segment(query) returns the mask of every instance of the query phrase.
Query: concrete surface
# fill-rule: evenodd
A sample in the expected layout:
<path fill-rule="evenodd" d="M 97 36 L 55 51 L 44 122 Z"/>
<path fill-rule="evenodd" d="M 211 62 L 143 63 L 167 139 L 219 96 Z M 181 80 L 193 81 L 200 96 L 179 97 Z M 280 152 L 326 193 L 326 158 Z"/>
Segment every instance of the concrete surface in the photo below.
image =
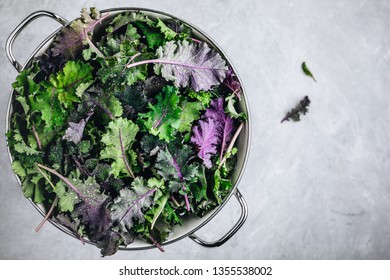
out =
<path fill-rule="evenodd" d="M 124 6 L 135 6 L 159 9 L 178 16 L 198 26 L 215 39 L 233 61 L 244 83 L 252 110 L 253 138 L 249 162 L 245 175 L 239 187 L 249 206 L 249 218 L 241 230 L 227 243 L 220 248 L 208 249 L 197 245 L 188 238 L 166 247 L 166 253 L 162 254 L 157 250 L 121 252 L 109 259 L 357 259 L 390 259 L 390 50 L 390 2 L 361 0 L 337 1 L 256 1 L 252 0 L 162 1 L 128 1 L 99 0 L 95 1 L 1 0 L 0 5 L 0 45 L 3 46 L 8 35 L 21 20 L 33 11 L 43 9 L 55 12 L 69 19 L 77 17 L 81 7 L 97 6 L 99 9 Z M 38 235 L 33 230 L 42 219 L 23 196 L 12 173 L 6 152 L 4 136 L 0 138 L 0 259 L 99 259 L 99 250 L 68 237 L 48 223 Z M 25 30 L 15 44 L 15 55 L 22 63 L 39 42 L 59 26 L 48 19 L 40 19 Z M 235 221 L 239 214 L 238 204 L 232 199 L 227 206 L 199 235 L 211 240 L 223 234 Z M 17 74 L 6 58 L 4 52 L 0 52 L 0 110 L 2 117 L 0 124 L 0 135 L 4 134 L 6 107 L 12 82 Z M 285 113 L 305 95 L 312 100 L 309 114 L 298 123 L 279 123 Z M 317 79 L 318 84 L 303 75 L 299 65 L 305 60 Z"/>

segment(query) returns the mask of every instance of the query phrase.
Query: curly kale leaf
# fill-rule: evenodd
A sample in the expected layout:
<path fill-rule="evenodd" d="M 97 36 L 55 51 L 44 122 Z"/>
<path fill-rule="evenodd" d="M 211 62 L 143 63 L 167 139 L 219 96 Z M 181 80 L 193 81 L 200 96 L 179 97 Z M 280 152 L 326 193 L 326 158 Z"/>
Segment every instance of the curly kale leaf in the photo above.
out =
<path fill-rule="evenodd" d="M 282 123 L 285 121 L 294 120 L 292 121 L 297 122 L 301 120 L 300 115 L 301 117 L 301 114 L 305 115 L 308 113 L 308 109 L 311 102 L 307 95 L 299 102 L 299 103 L 296 107 L 290 110 L 282 120 L 281 123 Z"/>
<path fill-rule="evenodd" d="M 215 124 L 213 119 L 208 119 L 204 121 L 199 121 L 199 125 L 193 128 L 193 135 L 191 138 L 191 142 L 197 146 L 198 152 L 198 156 L 203 160 L 203 164 L 209 169 L 212 167 L 211 156 L 216 154 L 219 141 L 217 129 L 217 125 Z"/>
<path fill-rule="evenodd" d="M 85 95 L 86 99 L 90 101 L 93 105 L 97 107 L 97 109 L 103 111 L 112 121 L 116 117 L 121 117 L 123 113 L 122 103 L 114 96 L 113 91 L 102 89 L 103 86 L 98 84 L 99 85 L 94 85 L 89 89 Z"/>
<path fill-rule="evenodd" d="M 151 188 L 147 187 L 143 178 L 142 177 L 138 177 L 133 181 L 131 189 L 127 188 L 123 188 L 120 192 L 119 196 L 109 205 L 109 208 L 112 213 L 113 220 L 115 224 L 119 224 L 125 228 L 129 230 L 132 228 L 133 222 L 135 220 L 142 222 L 144 221 L 144 211 L 152 206 L 153 200 L 153 196 L 157 189 L 158 188 Z"/>
<path fill-rule="evenodd" d="M 150 134 L 145 134 L 142 138 L 140 143 L 142 151 L 148 156 L 153 156 L 157 154 L 159 150 L 165 147 L 166 146 L 166 142 L 161 140 L 157 137 Z"/>
<path fill-rule="evenodd" d="M 54 221 L 65 227 L 71 231 L 71 232 L 77 236 L 84 242 L 82 238 L 84 226 L 81 224 L 80 220 L 76 218 L 72 218 L 71 216 L 64 213 L 59 213 L 59 214 L 53 217 L 53 221 Z"/>
<path fill-rule="evenodd" d="M 56 74 L 52 74 L 49 79 L 51 83 L 55 90 L 55 94 L 58 96 L 58 100 L 63 104 L 65 108 L 71 108 L 73 102 L 79 102 L 82 100 L 80 98 L 86 89 L 94 82 L 92 72 L 93 67 L 87 63 L 84 63 L 80 61 L 68 61 L 65 65 L 62 71 Z"/>
<path fill-rule="evenodd" d="M 92 7 L 89 14 L 84 7 L 81 12 L 81 16 L 79 19 L 75 20 L 68 26 L 64 27 L 60 34 L 56 37 L 52 51 L 54 56 L 62 55 L 65 60 L 77 58 L 85 43 L 92 47 L 96 50 L 97 48 L 93 44 L 89 36 L 93 32 L 95 27 L 103 21 L 108 15 L 108 14 L 101 16 L 99 11 Z"/>
<path fill-rule="evenodd" d="M 147 44 L 150 49 L 154 49 L 164 44 L 165 40 L 165 36 L 164 35 L 160 30 L 149 23 L 140 21 L 136 21 L 134 24 L 141 32 L 145 37 L 146 41 Z"/>
<path fill-rule="evenodd" d="M 36 143 L 35 140 L 34 141 L 32 137 L 29 137 L 27 143 L 26 143 L 24 139 L 18 130 L 15 130 L 12 134 L 12 149 L 16 152 L 22 155 L 33 156 L 38 155 L 42 155 L 43 153 L 37 149 Z"/>
<path fill-rule="evenodd" d="M 182 40 L 190 38 L 192 34 L 191 28 L 179 20 L 175 19 L 169 19 L 164 22 L 167 27 L 177 34 L 176 38 L 178 37 Z"/>
<path fill-rule="evenodd" d="M 109 123 L 107 131 L 103 136 L 101 140 L 105 145 L 106 147 L 101 151 L 100 155 L 101 159 L 109 159 L 113 160 L 111 173 L 117 178 L 121 177 L 128 176 L 135 178 L 132 168 L 132 161 L 128 160 L 134 158 L 134 151 L 131 155 L 130 150 L 135 140 L 135 137 L 139 130 L 138 126 L 131 121 L 123 118 L 119 118 L 114 120 Z"/>
<path fill-rule="evenodd" d="M 161 32 L 164 36 L 166 40 L 173 40 L 177 35 L 177 33 L 167 26 L 161 19 L 157 18 L 157 22 L 156 26 L 160 29 Z"/>
<path fill-rule="evenodd" d="M 196 120 L 198 120 L 200 116 L 200 111 L 205 108 L 204 107 L 200 102 L 193 102 L 183 101 L 180 105 L 180 106 L 182 110 L 180 117 L 180 126 L 178 127 L 178 131 L 181 132 L 186 132 L 191 131 L 192 123 Z"/>
<path fill-rule="evenodd" d="M 109 35 L 115 32 L 124 26 L 128 25 L 137 21 L 145 22 L 149 24 L 149 25 L 153 25 L 153 21 L 149 19 L 146 15 L 141 12 L 126 12 L 119 14 L 112 20 L 107 28 L 106 27 L 106 31 Z"/>
<path fill-rule="evenodd" d="M 155 65 L 154 69 L 157 74 L 161 73 L 164 78 L 169 81 L 173 81 L 176 87 L 184 87 L 191 86 L 195 91 L 204 90 L 208 90 L 213 86 L 221 83 L 226 75 L 227 68 L 225 60 L 221 57 L 219 53 L 212 49 L 205 43 L 199 44 L 186 41 L 177 42 L 173 41 L 168 41 L 165 45 L 157 49 L 156 55 L 157 59 L 154 61 Z"/>
<path fill-rule="evenodd" d="M 198 169 L 198 173 L 197 175 L 199 179 L 197 182 L 190 184 L 190 188 L 195 200 L 195 203 L 199 203 L 203 201 L 207 201 L 208 199 L 207 188 L 208 190 L 208 184 L 206 179 L 206 175 L 205 166 L 201 165 Z"/>
<path fill-rule="evenodd" d="M 110 201 L 110 197 L 106 195 L 100 191 L 100 186 L 98 185 L 93 177 L 89 177 L 85 182 L 76 182 L 75 187 L 79 191 L 78 195 L 81 201 L 75 208 L 75 213 L 81 217 L 81 221 L 92 229 L 98 233 L 102 233 L 108 229 L 111 225 L 111 213 L 108 211 L 107 206 Z"/>
<path fill-rule="evenodd" d="M 46 73 L 48 75 L 55 73 L 61 70 L 64 66 L 66 62 L 64 58 L 61 54 L 54 56 L 52 49 L 48 49 L 47 51 L 40 56 L 39 57 L 39 63 L 40 69 Z"/>
<path fill-rule="evenodd" d="M 215 197 L 217 200 L 218 204 L 222 203 L 222 199 L 230 192 L 233 186 L 232 187 L 232 182 L 228 179 L 222 178 L 219 168 L 215 171 L 214 178 L 214 182 L 213 193 Z"/>
<path fill-rule="evenodd" d="M 148 75 L 147 65 L 143 65 L 140 67 L 127 68 L 126 66 L 129 60 L 129 57 L 117 56 L 119 57 L 109 58 L 101 62 L 101 66 L 97 73 L 97 76 L 103 84 L 105 84 L 115 88 L 117 91 L 121 91 L 127 85 L 132 85 L 138 81 L 142 81 L 146 79 Z M 146 55 L 141 55 L 134 58 L 134 61 L 137 61 L 145 57 L 149 57 Z"/>
<path fill-rule="evenodd" d="M 164 180 L 169 182 L 170 189 L 174 192 L 178 190 L 178 183 L 186 181 L 192 181 L 196 180 L 195 176 L 197 173 L 197 165 L 194 163 L 188 164 L 189 159 L 193 154 L 191 147 L 187 145 L 174 144 L 169 148 L 161 149 L 158 154 L 157 161 L 155 166 L 158 171 L 158 173 Z"/>
<path fill-rule="evenodd" d="M 28 90 L 29 94 L 25 101 L 28 106 L 25 107 L 29 122 L 31 115 L 34 119 L 34 123 L 43 126 L 37 132 L 42 142 L 43 148 L 55 135 L 66 123 L 74 102 L 80 102 L 84 89 L 93 83 L 92 66 L 82 62 L 68 61 L 63 70 L 55 74 L 50 75 L 49 81 L 43 81 L 37 84 L 30 80 L 27 84 L 29 85 Z M 13 85 L 18 88 L 17 84 Z"/>
<path fill-rule="evenodd" d="M 232 118 L 224 112 L 223 104 L 224 100 L 222 97 L 211 101 L 210 107 L 206 111 L 204 117 L 208 118 L 213 120 L 217 130 L 217 135 L 219 139 L 219 143 L 221 144 L 220 155 L 220 160 L 222 160 L 223 154 L 227 147 L 227 145 L 231 139 L 234 127 L 234 123 Z"/>
<path fill-rule="evenodd" d="M 104 235 L 111 225 L 111 215 L 107 208 L 107 206 L 111 198 L 100 191 L 100 186 L 93 177 L 89 177 L 84 181 L 80 180 L 77 172 L 72 173 L 72 177 L 68 178 L 62 175 L 55 170 L 41 164 L 36 165 L 41 169 L 43 169 L 58 177 L 61 181 L 67 185 L 68 189 L 67 191 L 73 191 L 77 196 L 79 202 L 76 204 L 73 212 L 76 217 L 80 217 L 83 224 L 86 225 L 93 234 L 91 239 L 98 240 L 100 236 Z M 65 208 L 71 206 L 66 203 Z M 71 200 L 69 203 L 77 201 Z"/>
<path fill-rule="evenodd" d="M 183 195 L 187 211 L 190 211 L 191 208 L 188 194 L 190 190 L 188 188 L 188 184 L 197 181 L 198 167 L 197 163 L 188 163 L 190 156 L 194 153 L 188 145 L 179 146 L 175 143 L 170 149 L 166 148 L 159 151 L 155 167 L 156 167 L 158 174 L 164 178 L 164 180 L 169 182 L 168 187 L 171 193 L 179 192 Z"/>
<path fill-rule="evenodd" d="M 241 100 L 241 85 L 236 76 L 231 68 L 229 68 L 225 79 L 223 83 L 226 87 L 228 87 L 235 96 L 237 96 L 238 100 Z"/>
<path fill-rule="evenodd" d="M 141 122 L 145 127 L 151 134 L 156 136 L 158 135 L 160 139 L 168 142 L 174 139 L 176 130 L 180 127 L 180 114 L 182 111 L 180 107 L 178 107 L 179 100 L 178 91 L 176 87 L 170 86 L 165 86 L 160 94 L 156 95 L 157 103 L 153 104 L 149 103 L 148 107 L 150 110 L 149 112 L 139 115 Z"/>
<path fill-rule="evenodd" d="M 197 92 L 192 89 L 188 89 L 187 93 L 189 97 L 193 98 L 201 102 L 204 107 L 208 107 L 210 104 L 212 97 L 212 93 L 209 91 L 199 91 Z"/>
<path fill-rule="evenodd" d="M 43 176 L 39 173 L 37 169 L 33 167 L 18 160 L 14 160 L 12 164 L 12 168 L 14 172 L 18 175 L 21 180 L 22 184 L 22 189 L 23 193 L 26 198 L 30 198 L 36 203 L 41 203 L 45 201 L 45 182 Z"/>
<path fill-rule="evenodd" d="M 131 86 L 127 86 L 123 92 L 116 93 L 116 97 L 122 102 L 124 109 L 124 113 L 128 118 L 133 119 L 137 118 L 139 113 L 144 113 L 146 110 L 149 101 L 147 97 L 144 93 L 142 83 L 136 83 Z"/>
<path fill-rule="evenodd" d="M 58 205 L 59 209 L 63 212 L 73 212 L 75 204 L 76 204 L 80 201 L 76 193 L 72 190 L 68 188 L 66 184 L 62 181 L 59 181 L 56 185 L 54 191 L 58 197 L 59 199 Z"/>

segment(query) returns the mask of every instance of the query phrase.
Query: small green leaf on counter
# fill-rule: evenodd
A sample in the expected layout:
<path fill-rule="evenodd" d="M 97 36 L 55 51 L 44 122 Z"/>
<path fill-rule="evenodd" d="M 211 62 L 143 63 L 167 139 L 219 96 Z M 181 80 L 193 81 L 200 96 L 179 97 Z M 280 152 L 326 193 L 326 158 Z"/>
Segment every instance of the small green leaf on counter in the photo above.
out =
<path fill-rule="evenodd" d="M 310 77 L 316 82 L 317 82 L 317 81 L 311 72 L 308 68 L 305 62 L 303 62 L 302 65 L 302 69 L 305 74 L 306 75 Z"/>

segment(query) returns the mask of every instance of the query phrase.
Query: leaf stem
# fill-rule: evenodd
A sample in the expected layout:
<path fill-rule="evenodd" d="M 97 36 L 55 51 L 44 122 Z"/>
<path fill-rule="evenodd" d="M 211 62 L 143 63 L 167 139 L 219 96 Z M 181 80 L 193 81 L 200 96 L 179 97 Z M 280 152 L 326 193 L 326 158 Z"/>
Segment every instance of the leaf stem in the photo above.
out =
<path fill-rule="evenodd" d="M 34 125 L 32 125 L 32 129 L 38 145 L 39 150 L 42 150 L 42 145 L 38 134 Z"/>
<path fill-rule="evenodd" d="M 82 173 L 84 173 L 86 176 L 91 177 L 92 175 L 89 171 L 84 168 L 74 154 L 72 157 L 74 162 L 75 162 L 76 165 Z"/>
<path fill-rule="evenodd" d="M 165 252 L 165 251 L 161 245 L 150 235 L 149 238 L 152 242 L 161 252 Z"/>
<path fill-rule="evenodd" d="M 153 229 L 156 222 L 159 217 L 163 211 L 164 208 L 168 200 L 168 196 L 165 196 L 162 201 L 161 205 L 159 207 L 158 211 L 154 217 L 151 224 L 151 229 Z"/>
<path fill-rule="evenodd" d="M 53 189 L 54 190 L 56 189 L 53 183 L 52 182 L 44 172 L 38 167 L 37 166 L 38 171 L 42 174 L 42 176 L 46 179 Z"/>
<path fill-rule="evenodd" d="M 184 181 L 183 174 L 182 176 L 181 170 L 176 161 L 172 156 L 173 164 L 178 174 L 179 178 L 183 183 L 182 188 L 183 191 L 186 192 L 186 187 Z M 185 192 L 183 195 L 185 200 L 186 206 L 187 211 L 190 211 L 190 205 L 189 201 L 188 196 Z"/>
<path fill-rule="evenodd" d="M 192 209 L 190 209 L 190 205 L 187 193 L 184 193 L 184 196 L 183 194 L 185 201 L 186 205 L 186 209 L 188 212 Z M 185 184 L 182 185 L 182 190 L 185 192 L 186 192 L 187 189 L 186 188 Z"/>
<path fill-rule="evenodd" d="M 190 38 L 193 42 L 200 43 L 204 43 L 202 41 L 192 37 Z"/>
<path fill-rule="evenodd" d="M 121 146 L 122 159 L 123 159 L 127 170 L 130 176 L 134 179 L 135 177 L 133 172 L 128 162 L 125 151 L 123 144 L 122 131 L 120 128 L 119 132 L 120 148 Z"/>
<path fill-rule="evenodd" d="M 85 200 L 85 198 L 83 194 L 70 182 L 70 180 L 59 173 L 55 170 L 38 163 L 38 167 L 42 168 L 55 175 L 58 177 L 72 189 L 81 199 Z"/>
<path fill-rule="evenodd" d="M 36 228 L 35 231 L 36 232 L 38 233 L 41 229 L 45 223 L 49 218 L 53 212 L 55 207 L 57 204 L 59 199 L 57 195 L 52 205 L 42 221 L 41 222 Z"/>
<path fill-rule="evenodd" d="M 84 27 L 84 35 L 89 46 L 97 55 L 98 57 L 105 58 L 105 57 L 100 51 L 93 43 L 90 39 L 86 29 Z"/>
<path fill-rule="evenodd" d="M 237 97 L 239 101 L 241 101 L 241 97 L 239 93 L 240 93 L 241 90 L 239 89 L 237 89 L 233 91 L 233 94 Z"/>
<path fill-rule="evenodd" d="M 218 170 L 224 164 L 227 159 L 228 155 L 231 151 L 232 150 L 237 139 L 243 128 L 244 124 L 244 122 L 242 122 L 236 131 L 226 151 L 224 156 L 221 161 L 218 167 Z"/>
<path fill-rule="evenodd" d="M 167 112 L 168 108 L 166 108 L 162 113 L 161 117 L 159 118 L 153 126 L 154 129 L 156 129 L 161 123 Z"/>
<path fill-rule="evenodd" d="M 129 61 L 126 65 L 126 67 L 131 64 L 132 61 L 137 57 L 141 55 L 141 53 L 139 52 L 130 57 Z"/>
<path fill-rule="evenodd" d="M 99 19 L 98 19 L 90 26 L 86 29 L 88 31 L 86 32 L 91 32 L 94 28 L 95 26 L 99 24 L 106 18 L 111 14 L 109 13 L 104 13 L 106 14 L 102 14 Z"/>
<path fill-rule="evenodd" d="M 203 66 L 195 65 L 184 63 L 173 61 L 169 61 L 161 59 L 149 59 L 151 60 L 146 60 L 140 61 L 126 65 L 127 68 L 135 67 L 141 65 L 152 63 L 156 63 L 167 64 L 175 65 L 192 68 L 198 69 L 213 70 L 226 70 L 221 68 L 216 68 Z"/>
<path fill-rule="evenodd" d="M 105 108 L 95 99 L 89 95 L 90 96 L 88 96 L 91 101 L 97 106 L 105 112 L 112 121 L 114 119 L 113 115 L 109 110 Z"/>
<path fill-rule="evenodd" d="M 171 197 L 171 198 L 174 203 L 177 207 L 180 207 L 180 205 L 176 199 L 172 196 Z"/>

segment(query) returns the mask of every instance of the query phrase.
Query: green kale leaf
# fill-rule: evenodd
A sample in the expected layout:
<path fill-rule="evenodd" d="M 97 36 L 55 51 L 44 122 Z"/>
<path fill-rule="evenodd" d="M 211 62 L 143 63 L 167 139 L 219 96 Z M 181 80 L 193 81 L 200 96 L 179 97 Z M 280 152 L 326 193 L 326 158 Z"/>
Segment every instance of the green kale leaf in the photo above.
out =
<path fill-rule="evenodd" d="M 150 49 L 155 49 L 155 48 L 163 45 L 165 41 L 165 37 L 163 33 L 161 33 L 160 29 L 153 26 L 150 26 L 148 23 L 140 21 L 136 21 L 134 24 L 141 32 L 145 37 L 146 41 L 147 44 Z"/>
<path fill-rule="evenodd" d="M 168 142 L 174 139 L 175 132 L 179 128 L 180 124 L 180 115 L 182 111 L 180 107 L 178 107 L 179 99 L 178 93 L 178 89 L 172 86 L 165 86 L 160 94 L 156 95 L 157 103 L 153 104 L 149 103 L 148 107 L 150 110 L 149 112 L 139 115 L 142 123 L 149 132 L 154 135 L 158 135 L 160 139 Z"/>
<path fill-rule="evenodd" d="M 52 74 L 50 77 L 50 82 L 53 86 L 56 95 L 58 95 L 58 100 L 63 104 L 65 108 L 72 108 L 72 103 L 81 101 L 80 97 L 87 88 L 94 82 L 92 74 L 92 66 L 86 63 L 78 61 L 68 61 L 65 65 L 62 71 L 57 74 Z"/>
<path fill-rule="evenodd" d="M 184 101 L 181 103 L 181 107 L 182 111 L 180 117 L 180 126 L 178 127 L 178 131 L 181 132 L 186 132 L 191 131 L 192 123 L 200 118 L 200 111 L 204 109 L 204 106 L 199 102 L 192 102 Z"/>
<path fill-rule="evenodd" d="M 105 145 L 105 148 L 101 151 L 100 155 L 101 159 L 109 159 L 113 160 L 111 166 L 112 168 L 111 173 L 117 178 L 129 176 L 135 178 L 132 168 L 134 161 L 129 161 L 129 158 L 132 159 L 131 150 L 132 145 L 135 141 L 135 137 L 139 130 L 139 127 L 130 120 L 119 118 L 112 121 L 108 124 L 108 128 L 106 132 L 103 136 L 101 140 Z"/>

